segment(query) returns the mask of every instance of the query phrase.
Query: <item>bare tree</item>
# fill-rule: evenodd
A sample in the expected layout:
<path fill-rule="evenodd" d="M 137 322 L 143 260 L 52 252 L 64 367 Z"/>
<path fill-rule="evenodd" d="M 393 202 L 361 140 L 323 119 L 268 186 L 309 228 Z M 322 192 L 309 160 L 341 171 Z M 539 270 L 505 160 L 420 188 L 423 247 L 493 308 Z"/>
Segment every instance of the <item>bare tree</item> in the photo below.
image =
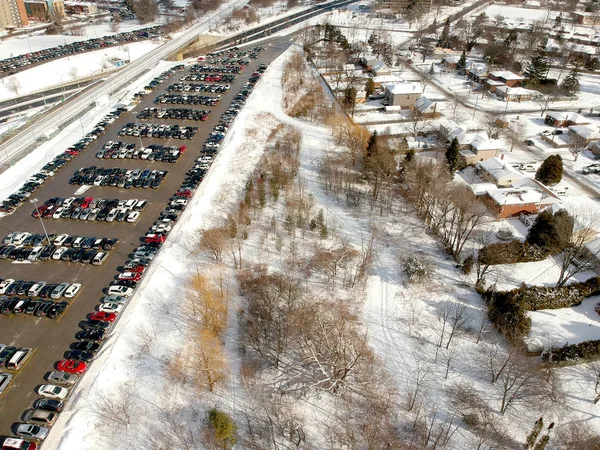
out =
<path fill-rule="evenodd" d="M 557 99 L 558 93 L 555 91 L 550 90 L 546 93 L 538 93 L 533 96 L 532 99 L 538 106 L 540 109 L 540 116 L 543 116 L 548 109 L 551 103 Z"/>
<path fill-rule="evenodd" d="M 415 367 L 411 369 L 411 384 L 409 391 L 407 409 L 409 412 L 413 410 L 420 395 L 423 389 L 425 389 L 428 383 L 428 379 L 431 374 L 431 368 L 423 364 L 421 360 L 417 358 Z"/>
<path fill-rule="evenodd" d="M 526 130 L 526 125 L 520 119 L 515 122 L 510 124 L 508 129 L 507 129 L 505 134 L 508 139 L 510 143 L 510 151 L 512 152 L 515 146 L 520 143 Z"/>
<path fill-rule="evenodd" d="M 196 380 L 199 385 L 207 387 L 212 393 L 217 383 L 227 378 L 229 372 L 222 345 L 218 337 L 213 334 L 209 329 L 202 329 L 194 341 L 194 345 L 193 358 L 197 372 Z"/>
<path fill-rule="evenodd" d="M 593 210 L 574 209 L 573 214 L 573 225 L 565 230 L 561 230 L 568 244 L 561 255 L 562 259 L 560 267 L 560 274 L 556 286 L 562 286 L 575 275 L 590 268 L 600 252 L 600 249 L 595 250 L 591 250 L 587 248 L 586 244 L 595 238 L 600 225 L 600 215 Z"/>
<path fill-rule="evenodd" d="M 200 248 L 209 252 L 217 262 L 222 262 L 222 253 L 226 246 L 228 230 L 224 227 L 218 227 L 204 230 L 200 242 Z"/>
<path fill-rule="evenodd" d="M 132 425 L 132 421 L 136 417 L 138 410 L 137 394 L 133 385 L 128 383 L 122 383 L 109 392 L 102 391 L 98 391 L 94 393 L 89 406 L 91 412 L 103 420 L 113 425 L 126 428 Z"/>
<path fill-rule="evenodd" d="M 570 153 L 574 156 L 574 162 L 576 162 L 580 154 L 585 150 L 588 143 L 587 139 L 585 137 L 578 134 L 570 134 L 569 137 L 571 144 L 569 148 Z"/>
<path fill-rule="evenodd" d="M 432 119 L 429 115 L 421 113 L 417 108 L 411 108 L 409 115 L 409 123 L 408 127 L 413 136 L 417 142 L 419 134 L 423 132 L 431 123 Z"/>
<path fill-rule="evenodd" d="M 16 76 L 13 76 L 9 77 L 6 83 L 7 88 L 13 93 L 18 95 L 21 90 L 21 84 L 19 80 Z"/>
<path fill-rule="evenodd" d="M 151 22 L 155 20 L 159 12 L 158 5 L 154 0 L 134 0 L 132 8 L 134 13 L 137 17 L 140 22 L 143 23 Z"/>
<path fill-rule="evenodd" d="M 68 74 L 72 79 L 76 79 L 77 78 L 79 69 L 78 69 L 77 65 L 74 65 L 69 69 Z"/>
<path fill-rule="evenodd" d="M 594 383 L 594 391 L 595 397 L 592 403 L 597 404 L 600 400 L 600 362 L 594 361 L 586 365 L 587 372 L 592 376 Z"/>

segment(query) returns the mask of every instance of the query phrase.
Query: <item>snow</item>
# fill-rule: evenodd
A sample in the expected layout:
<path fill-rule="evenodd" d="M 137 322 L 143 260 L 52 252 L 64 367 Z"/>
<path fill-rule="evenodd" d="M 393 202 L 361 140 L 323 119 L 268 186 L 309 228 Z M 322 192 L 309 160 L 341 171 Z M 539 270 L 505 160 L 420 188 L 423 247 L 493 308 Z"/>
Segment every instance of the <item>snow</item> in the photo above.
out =
<path fill-rule="evenodd" d="M 15 93 L 8 88 L 12 79 L 17 79 L 20 86 L 18 95 L 23 95 L 61 85 L 64 83 L 76 81 L 81 78 L 104 73 L 108 75 L 116 69 L 106 60 L 113 58 L 129 59 L 135 61 L 156 48 L 158 44 L 151 41 L 141 41 L 117 47 L 113 47 L 54 60 L 49 62 L 1 79 L 0 90 L 0 101 L 15 97 Z"/>
<path fill-rule="evenodd" d="M 598 340 L 600 336 L 600 315 L 594 309 L 600 302 L 600 296 L 586 298 L 580 305 L 569 308 L 550 310 L 541 310 L 528 313 L 532 321 L 532 331 L 526 340 L 529 349 L 533 351 L 574 344 L 590 340 Z"/>

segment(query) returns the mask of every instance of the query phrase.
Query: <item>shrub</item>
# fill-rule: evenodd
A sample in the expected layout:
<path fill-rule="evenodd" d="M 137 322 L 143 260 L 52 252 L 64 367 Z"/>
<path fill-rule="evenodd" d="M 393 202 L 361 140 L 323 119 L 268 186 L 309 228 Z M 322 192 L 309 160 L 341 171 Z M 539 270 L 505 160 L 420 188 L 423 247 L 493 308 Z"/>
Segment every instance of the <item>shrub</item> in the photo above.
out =
<path fill-rule="evenodd" d="M 527 243 L 523 243 L 517 240 L 505 243 L 496 243 L 490 244 L 482 248 L 479 252 L 478 258 L 481 263 L 487 265 L 510 264 L 540 261 L 544 259 L 548 256 L 548 251 L 536 245 L 531 245 Z"/>
<path fill-rule="evenodd" d="M 507 338 L 512 344 L 519 344 L 522 339 L 529 334 L 531 327 L 531 319 L 526 315 L 526 311 L 514 295 L 511 294 L 515 291 L 499 292 L 495 292 L 491 290 L 487 290 L 484 294 L 484 298 L 488 307 L 488 317 L 497 330 Z"/>
<path fill-rule="evenodd" d="M 222 444 L 224 450 L 232 448 L 234 447 L 237 441 L 237 426 L 231 417 L 227 414 L 215 408 L 211 408 L 208 412 L 207 417 L 210 427 L 217 441 Z"/>
<path fill-rule="evenodd" d="M 579 343 L 580 344 L 567 345 L 561 348 L 554 348 L 542 353 L 542 359 L 544 362 L 557 363 L 565 363 L 574 362 L 580 360 L 588 360 L 597 359 L 600 355 L 600 340 L 592 340 Z"/>
<path fill-rule="evenodd" d="M 570 238 L 572 234 L 574 223 L 573 217 L 570 216 L 566 210 L 560 210 L 554 214 L 547 210 L 540 213 L 528 233 L 527 238 L 528 243 L 545 249 L 551 254 L 557 254 L 562 252 L 569 244 Z"/>
<path fill-rule="evenodd" d="M 472 272 L 472 269 L 474 265 L 474 257 L 471 255 L 464 259 L 462 265 L 463 274 L 468 275 Z"/>
<path fill-rule="evenodd" d="M 547 185 L 554 185 L 560 182 L 562 178 L 563 172 L 563 164 L 562 159 L 560 155 L 550 155 L 542 164 L 535 174 L 535 179 Z"/>
<path fill-rule="evenodd" d="M 432 277 L 434 265 L 429 260 L 422 256 L 421 257 L 409 256 L 405 261 L 403 265 L 403 271 L 407 277 L 409 282 L 421 282 Z"/>

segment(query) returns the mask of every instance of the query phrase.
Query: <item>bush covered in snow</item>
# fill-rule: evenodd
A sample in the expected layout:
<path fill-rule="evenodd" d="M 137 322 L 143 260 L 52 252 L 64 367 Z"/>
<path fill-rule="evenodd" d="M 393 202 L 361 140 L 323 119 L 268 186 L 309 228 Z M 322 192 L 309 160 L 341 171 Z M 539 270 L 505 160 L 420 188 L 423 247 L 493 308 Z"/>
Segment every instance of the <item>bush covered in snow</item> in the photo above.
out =
<path fill-rule="evenodd" d="M 554 348 L 542 353 L 542 358 L 544 362 L 559 363 L 565 363 L 574 362 L 580 360 L 588 360 L 597 359 L 600 355 L 600 340 L 591 340 L 572 345 L 567 345 L 561 348 Z"/>
<path fill-rule="evenodd" d="M 502 242 L 490 244 L 482 248 L 479 252 L 478 259 L 480 263 L 489 265 L 510 264 L 529 262 L 534 262 L 543 260 L 549 255 L 548 251 L 540 247 L 521 242 L 517 240 L 504 243 Z"/>
<path fill-rule="evenodd" d="M 403 265 L 403 271 L 409 282 L 414 283 L 422 282 L 427 279 L 431 278 L 435 267 L 429 259 L 422 255 L 416 256 L 410 255 L 405 261 Z"/>
<path fill-rule="evenodd" d="M 506 336 L 511 342 L 516 343 L 528 334 L 531 328 L 531 321 L 525 312 L 543 309 L 557 309 L 579 305 L 587 297 L 600 293 L 600 277 L 593 277 L 584 282 L 558 287 L 525 286 L 509 291 L 497 292 L 490 288 L 482 294 L 488 307 L 488 315 L 490 320 L 499 332 Z"/>

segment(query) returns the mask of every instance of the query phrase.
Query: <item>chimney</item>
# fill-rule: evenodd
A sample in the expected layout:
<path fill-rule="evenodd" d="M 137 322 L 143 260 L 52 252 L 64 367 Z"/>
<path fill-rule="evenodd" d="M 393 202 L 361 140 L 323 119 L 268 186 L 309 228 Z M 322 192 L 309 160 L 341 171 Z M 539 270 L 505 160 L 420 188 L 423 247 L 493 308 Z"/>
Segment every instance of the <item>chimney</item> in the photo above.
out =
<path fill-rule="evenodd" d="M 500 157 L 501 160 L 505 159 L 504 158 L 504 154 L 501 154 Z"/>

